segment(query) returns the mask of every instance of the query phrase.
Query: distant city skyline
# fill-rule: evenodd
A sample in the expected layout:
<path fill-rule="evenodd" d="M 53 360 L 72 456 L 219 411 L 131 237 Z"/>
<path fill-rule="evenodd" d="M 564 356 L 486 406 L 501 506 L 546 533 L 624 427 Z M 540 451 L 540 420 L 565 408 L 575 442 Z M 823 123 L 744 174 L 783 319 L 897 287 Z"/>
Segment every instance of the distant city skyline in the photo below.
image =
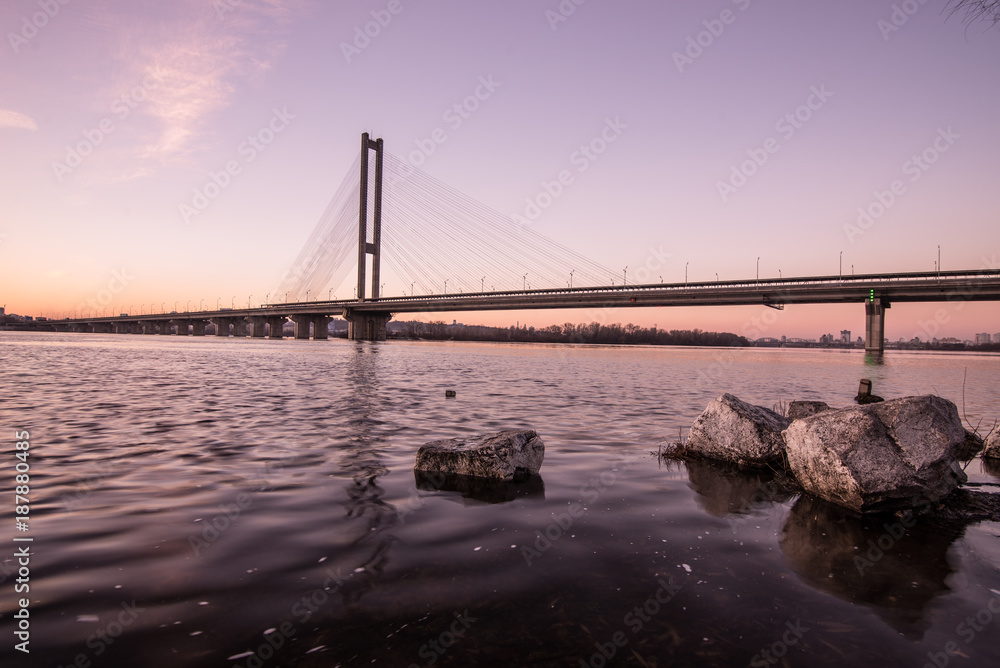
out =
<path fill-rule="evenodd" d="M 478 201 L 610 268 L 644 266 L 653 252 L 664 258 L 650 282 L 764 277 L 1000 267 L 997 174 L 1000 31 L 947 16 L 945 0 L 929 0 L 900 15 L 899 2 L 850 0 L 839 3 L 739 0 L 704 3 L 450 3 L 402 0 L 324 4 L 310 0 L 53 3 L 48 11 L 35 0 L 12 0 L 0 8 L 2 74 L 0 192 L 0 299 L 9 312 L 57 315 L 88 308 L 161 307 L 275 301 L 275 292 L 356 157 L 361 131 L 384 138 L 387 150 Z M 782 332 L 802 339 L 842 329 L 864 332 L 863 305 L 682 308 L 607 311 L 601 319 L 682 329 Z M 895 305 L 887 312 L 886 338 L 929 339 L 1000 330 L 998 305 L 958 301 Z M 585 320 L 583 313 L 521 311 L 483 315 L 491 325 L 518 319 L 540 326 Z M 386 293 L 407 294 L 410 286 L 386 269 Z M 350 279 L 323 292 L 351 296 Z"/>

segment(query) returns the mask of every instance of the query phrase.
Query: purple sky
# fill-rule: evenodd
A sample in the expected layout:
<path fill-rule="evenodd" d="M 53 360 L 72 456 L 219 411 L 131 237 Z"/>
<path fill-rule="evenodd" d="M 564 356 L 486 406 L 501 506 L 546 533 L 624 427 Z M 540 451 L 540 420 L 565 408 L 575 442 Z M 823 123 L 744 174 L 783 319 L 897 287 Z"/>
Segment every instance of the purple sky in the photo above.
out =
<path fill-rule="evenodd" d="M 420 161 L 426 172 L 505 214 L 527 216 L 533 228 L 611 268 L 651 266 L 650 281 L 702 280 L 754 277 L 758 255 L 761 276 L 836 274 L 842 251 L 844 272 L 933 271 L 940 243 L 943 269 L 995 267 L 1000 263 L 999 188 L 1000 30 L 947 17 L 944 0 L 883 1 L 721 0 L 710 2 L 519 1 L 448 3 L 420 0 L 321 3 L 298 0 L 135 1 L 9 0 L 0 9 L 0 138 L 0 299 L 9 312 L 56 315 L 97 304 L 99 310 L 180 309 L 263 301 L 283 278 L 357 154 L 362 131 L 384 138 L 387 151 Z M 1000 332 L 1000 307 L 987 303 L 895 305 L 887 317 L 890 339 L 934 334 L 969 338 L 977 331 Z M 635 309 L 606 314 L 607 321 L 744 332 L 761 308 Z M 764 335 L 810 337 L 846 329 L 863 334 L 863 306 L 791 307 L 769 319 Z M 586 311 L 455 315 L 465 322 L 550 324 L 594 319 Z M 528 206 L 563 169 L 573 181 L 536 217 Z M 218 194 L 199 211 L 194 192 L 233 165 Z M 591 159 L 576 153 L 603 133 L 614 141 Z M 450 110 L 478 91 L 481 99 L 463 118 Z M 446 140 L 414 155 L 440 127 Z M 405 287 L 389 275 L 386 293 L 399 295 Z M 878 214 L 859 223 L 859 208 Z M 350 297 L 348 284 L 328 288 Z M 367 25 L 374 38 L 355 39 Z"/>

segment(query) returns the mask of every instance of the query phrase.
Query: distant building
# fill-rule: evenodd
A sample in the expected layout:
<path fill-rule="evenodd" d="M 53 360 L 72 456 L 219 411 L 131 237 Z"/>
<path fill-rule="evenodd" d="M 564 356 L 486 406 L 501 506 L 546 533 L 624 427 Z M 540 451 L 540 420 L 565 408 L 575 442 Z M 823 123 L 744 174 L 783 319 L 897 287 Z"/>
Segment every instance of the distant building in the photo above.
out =
<path fill-rule="evenodd" d="M 842 330 L 840 333 L 841 341 L 842 343 L 849 344 L 851 341 L 851 330 Z"/>
<path fill-rule="evenodd" d="M 991 337 L 989 333 L 979 333 L 975 335 L 975 345 L 982 345 L 991 343 Z"/>
<path fill-rule="evenodd" d="M 993 343 L 997 343 L 1000 344 L 1000 332 L 993 334 Z M 2 309 L 0 309 L 0 315 L 2 315 Z"/>

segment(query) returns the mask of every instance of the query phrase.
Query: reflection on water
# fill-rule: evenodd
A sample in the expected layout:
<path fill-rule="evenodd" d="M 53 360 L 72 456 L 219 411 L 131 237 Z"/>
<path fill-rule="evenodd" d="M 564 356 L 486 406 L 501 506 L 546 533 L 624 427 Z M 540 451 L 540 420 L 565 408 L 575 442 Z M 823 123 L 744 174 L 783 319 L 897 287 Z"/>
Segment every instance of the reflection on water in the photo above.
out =
<path fill-rule="evenodd" d="M 794 492 L 788 489 L 788 483 L 769 469 L 740 469 L 709 461 L 691 461 L 686 464 L 691 487 L 698 495 L 699 504 L 710 514 L 716 517 L 723 517 L 734 514 L 745 514 L 762 509 L 770 504 L 784 502 L 793 496 Z"/>
<path fill-rule="evenodd" d="M 780 544 L 789 565 L 805 582 L 818 589 L 849 602 L 867 606 L 892 627 L 909 636 L 920 638 L 930 625 L 924 612 L 931 601 L 949 591 L 946 580 L 954 572 L 948 557 L 949 548 L 962 534 L 965 528 L 953 529 L 927 525 L 907 514 L 901 516 L 859 517 L 840 507 L 807 495 L 802 495 L 792 508 L 783 529 Z"/>
<path fill-rule="evenodd" d="M 415 483 L 418 490 L 429 491 L 456 492 L 466 501 L 490 504 L 506 503 L 521 498 L 544 500 L 545 496 L 544 482 L 540 475 L 531 476 L 526 481 L 516 482 L 484 478 L 455 474 L 414 470 Z"/>
<path fill-rule="evenodd" d="M 399 513 L 397 508 L 383 499 L 385 492 L 379 483 L 379 478 L 390 472 L 383 462 L 381 437 L 376 432 L 381 423 L 378 417 L 384 405 L 378 376 L 379 346 L 360 343 L 356 347 L 346 373 L 348 390 L 343 396 L 347 414 L 351 416 L 348 435 L 341 443 L 331 442 L 329 447 L 337 449 L 339 467 L 349 479 L 344 506 L 348 520 L 347 527 L 354 537 L 351 546 L 368 555 L 353 569 L 350 583 L 341 589 L 346 603 L 358 603 L 366 592 L 372 590 L 389 563 L 389 552 L 396 538 L 388 531 L 398 523 Z"/>
<path fill-rule="evenodd" d="M 888 624 L 902 633 L 919 639 L 931 623 L 925 619 L 925 609 L 931 601 L 949 591 L 945 581 L 954 571 L 948 559 L 948 552 L 953 543 L 962 536 L 965 528 L 942 528 L 914 518 L 911 514 L 861 517 L 843 508 L 806 494 L 799 494 L 782 526 L 779 544 L 790 568 L 811 587 L 849 602 L 868 606 Z M 796 496 L 781 478 L 766 470 L 745 470 L 703 461 L 686 463 L 692 489 L 698 494 L 698 503 L 711 515 L 722 518 L 763 511 L 770 505 L 784 502 Z"/>

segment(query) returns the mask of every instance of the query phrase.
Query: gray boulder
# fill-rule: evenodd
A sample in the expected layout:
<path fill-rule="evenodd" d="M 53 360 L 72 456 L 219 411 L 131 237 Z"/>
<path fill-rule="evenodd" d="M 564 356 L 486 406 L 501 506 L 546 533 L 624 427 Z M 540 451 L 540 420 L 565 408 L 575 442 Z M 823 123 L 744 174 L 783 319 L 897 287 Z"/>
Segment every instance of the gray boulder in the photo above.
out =
<path fill-rule="evenodd" d="M 538 473 L 544 457 L 544 444 L 534 430 L 506 430 L 498 432 L 470 437 L 433 441 L 419 447 L 414 466 L 414 471 L 434 471 L 507 481 L 521 482 Z"/>
<path fill-rule="evenodd" d="M 766 408 L 749 404 L 727 393 L 714 400 L 696 420 L 690 430 L 687 449 L 690 454 L 710 459 L 728 462 L 741 466 L 763 465 L 781 462 L 784 445 L 781 433 L 791 422 L 777 413 Z"/>
<path fill-rule="evenodd" d="M 1000 428 L 994 428 L 992 432 L 987 436 L 982 452 L 982 457 L 989 459 L 1000 459 Z"/>
<path fill-rule="evenodd" d="M 830 409 L 829 405 L 821 401 L 792 401 L 789 405 L 787 415 L 789 420 L 795 420 L 805 418 Z"/>
<path fill-rule="evenodd" d="M 965 432 L 956 405 L 935 395 L 894 399 L 879 403 L 828 411 L 794 422 L 784 433 L 787 458 L 794 475 L 807 492 L 859 512 L 874 512 L 907 507 L 941 500 L 967 479 L 957 460 L 957 453 L 965 440 Z"/>

